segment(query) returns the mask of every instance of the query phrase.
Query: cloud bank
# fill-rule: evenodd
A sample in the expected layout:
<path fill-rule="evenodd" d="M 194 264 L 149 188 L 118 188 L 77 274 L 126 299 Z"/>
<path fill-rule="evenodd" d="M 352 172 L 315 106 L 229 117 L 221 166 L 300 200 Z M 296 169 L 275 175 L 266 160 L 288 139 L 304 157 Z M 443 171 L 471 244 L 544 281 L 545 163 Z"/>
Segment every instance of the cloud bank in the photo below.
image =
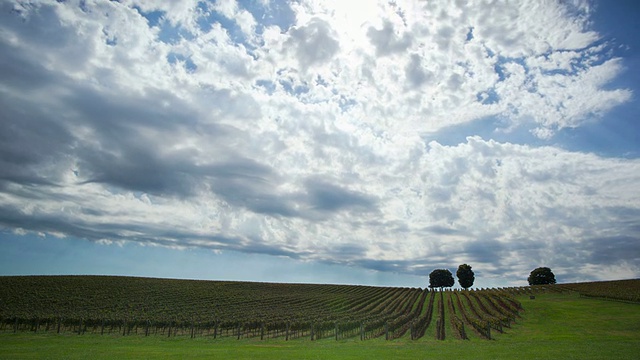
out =
<path fill-rule="evenodd" d="M 594 278 L 594 269 L 608 269 L 607 277 L 640 277 L 640 159 L 605 158 L 591 153 L 566 151 L 551 142 L 559 131 L 606 119 L 607 111 L 632 99 L 632 90 L 609 85 L 625 71 L 621 59 L 611 56 L 610 44 L 590 28 L 588 3 L 522 2 L 380 2 L 272 2 L 128 1 L 4 1 L 0 7 L 0 225 L 7 229 L 103 241 L 129 241 L 179 248 L 192 247 L 266 254 L 412 274 L 426 274 L 436 267 L 452 267 L 466 261 L 488 277 L 521 278 L 537 265 L 550 265 L 567 280 Z M 472 135 L 453 145 L 440 135 L 485 119 L 501 133 L 529 130 L 543 145 L 495 140 Z"/>

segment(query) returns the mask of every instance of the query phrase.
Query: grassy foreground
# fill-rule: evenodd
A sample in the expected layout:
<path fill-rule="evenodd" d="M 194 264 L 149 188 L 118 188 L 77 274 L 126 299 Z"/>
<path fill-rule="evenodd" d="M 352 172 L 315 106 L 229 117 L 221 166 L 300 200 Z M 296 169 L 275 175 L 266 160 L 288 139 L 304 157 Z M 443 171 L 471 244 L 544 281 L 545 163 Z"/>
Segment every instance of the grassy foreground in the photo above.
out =
<path fill-rule="evenodd" d="M 534 301 L 526 297 L 519 298 L 526 310 L 516 326 L 497 336 L 495 340 L 484 340 L 474 337 L 467 341 L 451 339 L 440 341 L 426 337 L 417 341 L 404 338 L 392 341 L 380 339 L 363 341 L 353 339 L 337 341 L 329 339 L 311 342 L 307 338 L 290 341 L 271 339 L 263 341 L 251 339 L 246 340 L 199 338 L 166 338 L 162 337 L 81 335 L 46 333 L 0 333 L 0 358 L 5 359 L 74 359 L 86 358 L 97 359 L 180 358 L 269 359 L 369 359 L 377 358 L 410 359 L 638 359 L 640 347 L 640 304 L 634 304 L 583 298 L 575 294 L 554 294 L 539 294 Z"/>

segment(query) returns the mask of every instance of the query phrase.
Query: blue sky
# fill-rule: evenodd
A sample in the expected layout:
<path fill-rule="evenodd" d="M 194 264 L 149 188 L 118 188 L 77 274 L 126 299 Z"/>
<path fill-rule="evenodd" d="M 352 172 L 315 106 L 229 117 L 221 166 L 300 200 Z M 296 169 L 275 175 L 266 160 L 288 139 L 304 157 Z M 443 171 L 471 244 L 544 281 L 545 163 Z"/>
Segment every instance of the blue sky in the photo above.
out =
<path fill-rule="evenodd" d="M 640 277 L 640 102 L 638 96 L 640 77 L 639 5 L 632 1 L 493 2 L 343 1 L 164 1 L 3 1 L 0 10 L 0 274 L 99 274 L 231 280 L 425 286 L 430 271 L 469 263 L 476 273 L 476 286 L 524 285 L 531 269 L 549 265 L 562 282 Z"/>

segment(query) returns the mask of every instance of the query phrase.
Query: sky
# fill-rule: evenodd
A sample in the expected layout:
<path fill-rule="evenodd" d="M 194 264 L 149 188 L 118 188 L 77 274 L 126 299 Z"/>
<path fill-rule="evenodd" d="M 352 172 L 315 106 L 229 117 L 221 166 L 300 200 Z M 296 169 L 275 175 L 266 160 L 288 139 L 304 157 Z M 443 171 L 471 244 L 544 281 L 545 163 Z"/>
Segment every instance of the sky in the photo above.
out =
<path fill-rule="evenodd" d="M 640 278 L 640 37 L 640 5 L 634 1 L 297 1 L 267 0 L 247 1 L 145 0 L 30 1 L 4 0 L 0 2 L 0 275 L 57 274 L 103 274 L 220 280 L 329 283 L 426 287 L 431 270 L 471 264 L 479 287 L 526 285 L 526 278 L 535 267 L 550 266 L 559 282 Z"/>

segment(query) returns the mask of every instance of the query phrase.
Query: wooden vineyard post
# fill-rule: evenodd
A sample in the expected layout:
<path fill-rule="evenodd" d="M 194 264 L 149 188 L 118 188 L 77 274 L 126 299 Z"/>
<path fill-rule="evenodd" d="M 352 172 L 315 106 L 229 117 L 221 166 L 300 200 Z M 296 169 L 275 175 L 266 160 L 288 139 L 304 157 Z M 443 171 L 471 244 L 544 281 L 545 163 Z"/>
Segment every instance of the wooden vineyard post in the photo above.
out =
<path fill-rule="evenodd" d="M 60 332 L 61 326 L 61 319 L 59 316 L 57 326 L 57 334 L 61 333 Z"/>
<path fill-rule="evenodd" d="M 239 340 L 241 337 L 241 327 L 240 323 L 238 323 L 237 330 L 237 339 Z"/>
<path fill-rule="evenodd" d="M 490 322 L 487 321 L 487 338 L 490 339 L 491 339 L 491 329 Z"/>
<path fill-rule="evenodd" d="M 216 321 L 214 324 L 214 339 L 218 338 L 217 337 L 218 331 L 219 321 Z"/>
<path fill-rule="evenodd" d="M 338 324 L 339 323 L 335 322 L 335 338 L 337 342 L 338 339 Z"/>
<path fill-rule="evenodd" d="M 310 332 L 311 334 L 310 338 L 312 342 L 314 339 L 314 324 L 312 321 L 311 326 Z"/>
<path fill-rule="evenodd" d="M 290 322 L 291 321 L 288 321 L 286 327 L 286 332 L 285 341 L 288 341 L 289 339 Z"/>
<path fill-rule="evenodd" d="M 360 328 L 360 339 L 361 341 L 364 340 L 364 324 L 362 321 Z"/>
<path fill-rule="evenodd" d="M 260 340 L 264 340 L 264 322 L 261 323 L 260 332 Z"/>
<path fill-rule="evenodd" d="M 385 340 L 389 340 L 389 329 L 388 322 L 385 322 Z"/>

